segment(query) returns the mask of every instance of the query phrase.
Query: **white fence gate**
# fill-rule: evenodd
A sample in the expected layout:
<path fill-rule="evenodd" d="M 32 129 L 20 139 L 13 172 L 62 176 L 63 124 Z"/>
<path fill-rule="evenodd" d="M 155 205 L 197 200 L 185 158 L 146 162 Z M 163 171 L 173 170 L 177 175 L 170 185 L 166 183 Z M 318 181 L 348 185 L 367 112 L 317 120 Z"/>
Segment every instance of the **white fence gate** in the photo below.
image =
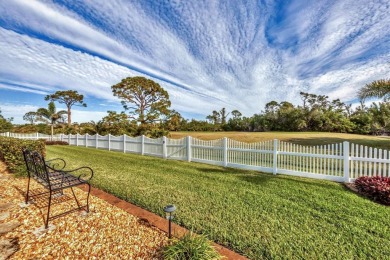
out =
<path fill-rule="evenodd" d="M 178 139 L 172 139 L 165 137 L 154 139 L 143 136 L 134 137 L 109 135 L 105 136 L 95 135 L 66 135 L 62 134 L 53 136 L 36 133 L 32 134 L 0 133 L 0 136 L 5 136 L 26 139 L 42 139 L 66 141 L 71 145 L 118 151 L 126 153 L 137 153 L 143 155 L 149 155 L 161 157 L 166 159 L 183 160 L 218 165 L 235 168 L 254 170 L 276 174 L 283 174 L 345 182 L 349 182 L 361 176 L 379 176 L 390 177 L 390 151 L 364 146 L 347 142 L 318 146 L 303 146 L 278 140 L 274 140 L 252 143 L 245 143 L 226 138 L 207 141 L 189 137 Z"/>

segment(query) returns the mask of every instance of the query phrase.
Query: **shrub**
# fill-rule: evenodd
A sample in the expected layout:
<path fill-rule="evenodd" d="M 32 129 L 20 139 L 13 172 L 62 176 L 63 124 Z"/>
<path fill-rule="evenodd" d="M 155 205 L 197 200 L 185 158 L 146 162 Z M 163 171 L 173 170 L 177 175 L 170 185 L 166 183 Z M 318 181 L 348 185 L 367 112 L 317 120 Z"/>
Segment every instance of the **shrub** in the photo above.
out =
<path fill-rule="evenodd" d="M 45 145 L 43 140 L 26 140 L 14 138 L 6 137 L 0 137 L 0 159 L 5 162 L 10 172 L 15 173 L 19 175 L 25 175 L 26 173 L 25 165 L 23 156 L 22 149 L 25 148 L 38 151 L 44 155 L 45 155 Z"/>
<path fill-rule="evenodd" d="M 199 235 L 195 235 L 192 233 L 188 233 L 180 239 L 175 241 L 171 244 L 164 248 L 164 259 L 171 260 L 191 259 L 200 260 L 207 260 L 220 259 L 222 258 L 217 252 L 206 237 Z"/>
<path fill-rule="evenodd" d="M 45 144 L 48 145 L 69 145 L 68 142 L 64 141 L 45 141 Z"/>
<path fill-rule="evenodd" d="M 381 203 L 388 205 L 390 205 L 390 178 L 388 177 L 381 177 L 379 176 L 371 177 L 363 176 L 365 177 L 360 177 L 355 181 L 355 185 L 359 192 L 363 193 L 370 197 L 374 200 Z"/>

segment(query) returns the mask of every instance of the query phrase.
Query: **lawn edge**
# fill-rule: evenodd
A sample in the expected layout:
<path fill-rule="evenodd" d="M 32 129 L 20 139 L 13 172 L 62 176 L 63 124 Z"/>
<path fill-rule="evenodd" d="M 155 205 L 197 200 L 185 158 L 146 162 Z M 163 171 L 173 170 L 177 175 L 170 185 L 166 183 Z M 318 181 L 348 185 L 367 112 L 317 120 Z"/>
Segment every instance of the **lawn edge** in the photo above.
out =
<path fill-rule="evenodd" d="M 166 219 L 159 216 L 153 213 L 131 203 L 121 199 L 113 195 L 95 187 L 91 187 L 91 195 L 99 198 L 104 200 L 110 204 L 119 208 L 134 216 L 138 217 L 142 221 L 151 225 L 157 228 L 166 233 L 168 233 L 168 223 Z M 217 251 L 223 256 L 227 259 L 242 260 L 249 259 L 225 247 L 214 242 L 212 242 Z M 174 237 L 180 238 L 190 231 L 189 230 L 174 223 L 172 223 L 172 233 Z M 87 187 L 81 187 L 82 190 L 87 191 Z"/>

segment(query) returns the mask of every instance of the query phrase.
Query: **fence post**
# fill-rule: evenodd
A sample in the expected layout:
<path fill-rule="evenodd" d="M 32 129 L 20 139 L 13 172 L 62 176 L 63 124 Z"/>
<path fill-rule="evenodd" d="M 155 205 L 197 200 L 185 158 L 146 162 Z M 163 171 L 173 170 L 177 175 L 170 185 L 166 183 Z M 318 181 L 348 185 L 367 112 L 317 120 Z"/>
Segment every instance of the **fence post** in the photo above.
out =
<path fill-rule="evenodd" d="M 162 137 L 163 153 L 163 158 L 166 159 L 167 159 L 167 140 L 166 136 L 164 136 Z"/>
<path fill-rule="evenodd" d="M 95 148 L 98 149 L 98 136 L 99 136 L 97 132 L 95 135 L 96 140 L 95 141 Z"/>
<path fill-rule="evenodd" d="M 344 182 L 349 182 L 349 159 L 350 161 L 349 152 L 349 143 L 348 141 L 344 141 L 343 144 L 343 148 L 344 166 Z"/>
<path fill-rule="evenodd" d="M 277 173 L 277 156 L 278 152 L 277 154 L 278 146 L 278 139 L 274 139 L 274 143 L 273 156 L 273 174 L 276 175 Z"/>
<path fill-rule="evenodd" d="M 63 140 L 63 134 L 61 133 L 60 137 L 61 135 L 61 143 Z"/>
<path fill-rule="evenodd" d="M 143 134 L 141 137 L 141 155 L 144 155 L 144 145 L 145 137 Z"/>
<path fill-rule="evenodd" d="M 39 138 L 39 133 L 37 131 L 36 136 L 36 140 L 40 139 Z"/>
<path fill-rule="evenodd" d="M 228 156 L 227 145 L 228 141 L 227 137 L 224 137 L 223 140 L 223 166 L 226 167 L 227 167 L 228 161 Z"/>
<path fill-rule="evenodd" d="M 71 133 L 69 133 L 68 136 L 68 145 L 71 145 Z"/>
<path fill-rule="evenodd" d="M 191 142 L 191 136 L 187 136 L 186 142 L 187 141 L 186 145 L 187 149 L 187 161 L 190 162 L 191 162 L 192 153 Z"/>
<path fill-rule="evenodd" d="M 110 152 L 111 148 L 111 136 L 112 135 L 108 134 L 108 149 Z"/>
<path fill-rule="evenodd" d="M 78 146 L 78 135 L 80 134 L 76 133 L 76 146 Z"/>
<path fill-rule="evenodd" d="M 88 147 L 88 133 L 86 133 L 85 136 L 85 147 Z"/>
<path fill-rule="evenodd" d="M 6 132 L 6 136 L 9 137 L 10 137 L 10 132 Z"/>
<path fill-rule="evenodd" d="M 123 134 L 123 153 L 126 153 L 126 134 Z"/>

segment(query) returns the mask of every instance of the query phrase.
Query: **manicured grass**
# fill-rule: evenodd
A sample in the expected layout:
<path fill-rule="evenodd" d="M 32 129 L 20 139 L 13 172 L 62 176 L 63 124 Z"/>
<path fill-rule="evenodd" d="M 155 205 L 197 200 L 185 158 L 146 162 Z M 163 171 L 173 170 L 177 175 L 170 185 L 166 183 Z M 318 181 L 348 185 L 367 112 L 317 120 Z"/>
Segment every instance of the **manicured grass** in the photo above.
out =
<path fill-rule="evenodd" d="M 382 259 L 390 256 L 390 207 L 383 206 L 361 197 L 348 190 L 338 183 L 287 176 L 266 174 L 253 171 L 246 171 L 194 163 L 166 160 L 158 158 L 71 146 L 47 146 L 47 158 L 61 157 L 66 160 L 71 168 L 85 165 L 93 167 L 95 174 L 93 185 L 144 208 L 163 216 L 163 206 L 173 203 L 178 207 L 177 216 L 174 221 L 196 232 L 205 234 L 211 239 L 253 259 L 285 258 L 290 259 Z"/>
<path fill-rule="evenodd" d="M 365 145 L 385 149 L 390 149 L 390 136 L 375 136 L 337 133 L 315 132 L 170 132 L 170 137 L 177 139 L 187 136 L 190 136 L 205 140 L 212 140 L 227 137 L 236 140 L 246 142 L 256 142 L 277 139 L 303 145 L 320 145 L 336 143 L 340 143 L 344 141 L 348 141 L 357 144 Z"/>

